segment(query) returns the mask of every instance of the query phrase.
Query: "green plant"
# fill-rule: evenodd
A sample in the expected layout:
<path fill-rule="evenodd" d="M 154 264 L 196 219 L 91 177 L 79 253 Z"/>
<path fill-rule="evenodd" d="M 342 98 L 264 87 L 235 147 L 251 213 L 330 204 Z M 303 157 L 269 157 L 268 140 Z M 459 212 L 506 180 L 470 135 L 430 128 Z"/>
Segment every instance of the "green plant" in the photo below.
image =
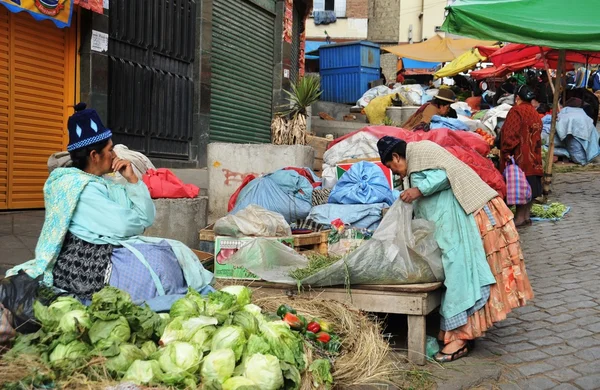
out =
<path fill-rule="evenodd" d="M 383 122 L 383 125 L 390 126 L 394 126 L 394 123 L 391 118 L 390 118 L 386 116 Z"/>
<path fill-rule="evenodd" d="M 306 115 L 307 108 L 319 100 L 322 93 L 320 90 L 320 80 L 318 77 L 310 76 L 306 76 L 299 79 L 296 84 L 292 84 L 291 91 L 284 91 L 288 96 L 288 104 L 282 107 L 281 115 L 288 115 L 295 117 L 299 114 Z"/>

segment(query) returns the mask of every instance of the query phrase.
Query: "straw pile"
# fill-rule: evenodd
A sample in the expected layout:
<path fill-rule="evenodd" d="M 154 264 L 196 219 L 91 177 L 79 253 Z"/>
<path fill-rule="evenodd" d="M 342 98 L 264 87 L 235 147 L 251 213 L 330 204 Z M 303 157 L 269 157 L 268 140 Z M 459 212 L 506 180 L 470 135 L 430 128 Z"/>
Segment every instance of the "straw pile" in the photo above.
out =
<path fill-rule="evenodd" d="M 342 351 L 340 355 L 335 357 L 327 356 L 332 362 L 334 383 L 336 387 L 342 389 L 357 385 L 392 383 L 397 373 L 397 369 L 391 357 L 391 348 L 382 335 L 380 324 L 371 320 L 367 315 L 336 301 L 315 298 L 289 297 L 278 296 L 259 298 L 255 299 L 255 303 L 267 311 L 276 311 L 280 304 L 287 304 L 295 308 L 300 314 L 309 318 L 319 318 L 331 323 L 335 331 L 342 339 Z M 303 377 L 302 390 L 313 389 L 310 374 L 305 372 Z M 309 363 L 324 356 L 314 356 L 317 351 L 307 346 L 306 350 Z"/>
<path fill-rule="evenodd" d="M 271 127 L 272 135 L 272 143 L 276 145 L 307 145 L 307 131 L 306 116 L 302 114 L 298 114 L 288 119 L 281 116 L 276 116 L 272 121 Z"/>

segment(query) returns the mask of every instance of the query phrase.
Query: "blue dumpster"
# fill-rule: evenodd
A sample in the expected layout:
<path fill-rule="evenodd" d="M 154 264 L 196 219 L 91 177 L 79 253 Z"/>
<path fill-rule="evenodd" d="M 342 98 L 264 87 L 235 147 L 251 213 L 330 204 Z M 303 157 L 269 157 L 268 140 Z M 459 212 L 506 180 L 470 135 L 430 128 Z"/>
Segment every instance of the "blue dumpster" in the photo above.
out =
<path fill-rule="evenodd" d="M 355 103 L 369 88 L 369 83 L 380 78 L 380 46 L 367 40 L 321 46 L 319 51 L 321 89 L 323 93 L 320 100 L 341 103 Z"/>

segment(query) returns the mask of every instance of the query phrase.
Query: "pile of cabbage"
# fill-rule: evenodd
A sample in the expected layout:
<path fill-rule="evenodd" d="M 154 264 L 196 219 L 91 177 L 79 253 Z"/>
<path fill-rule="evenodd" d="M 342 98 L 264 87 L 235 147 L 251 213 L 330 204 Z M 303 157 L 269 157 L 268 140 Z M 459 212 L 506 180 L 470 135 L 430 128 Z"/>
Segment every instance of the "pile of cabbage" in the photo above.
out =
<path fill-rule="evenodd" d="M 112 287 L 107 287 L 94 295 L 90 306 L 86 307 L 77 300 L 69 297 L 61 297 L 48 306 L 35 302 L 34 313 L 42 328 L 37 333 L 17 336 L 12 349 L 5 358 L 13 358 L 27 354 L 40 356 L 59 376 L 86 365 L 95 359 L 101 362 L 112 379 L 143 385 L 164 385 L 182 388 L 195 388 L 223 390 L 268 390 L 300 388 L 301 374 L 307 367 L 303 338 L 276 316 L 262 313 L 261 308 L 251 303 L 251 290 L 242 286 L 231 286 L 209 294 L 206 298 L 191 289 L 184 298 L 174 302 L 169 314 L 157 314 L 146 306 L 135 306 L 127 293 Z M 308 369 L 327 386 L 332 383 L 329 362 L 320 360 Z"/>

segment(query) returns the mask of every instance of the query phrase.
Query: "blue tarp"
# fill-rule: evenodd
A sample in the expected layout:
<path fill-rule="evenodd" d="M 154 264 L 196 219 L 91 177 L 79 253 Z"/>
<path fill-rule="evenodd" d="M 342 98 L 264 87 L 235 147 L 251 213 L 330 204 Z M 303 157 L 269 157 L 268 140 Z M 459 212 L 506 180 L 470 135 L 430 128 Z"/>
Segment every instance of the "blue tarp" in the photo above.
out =
<path fill-rule="evenodd" d="M 385 203 L 376 203 L 378 204 L 358 205 L 325 204 L 313 207 L 308 218 L 318 223 L 325 225 L 330 225 L 333 220 L 341 219 L 344 223 L 356 228 L 365 228 L 371 230 L 377 229 L 382 218 L 382 210 L 390 206 Z"/>
<path fill-rule="evenodd" d="M 430 127 L 431 130 L 437 129 L 446 128 L 453 130 L 469 131 L 470 129 L 465 123 L 458 119 L 446 117 L 443 117 L 438 115 L 434 115 L 431 120 Z"/>
<path fill-rule="evenodd" d="M 436 62 L 427 62 L 409 59 L 410 58 L 402 58 L 403 65 L 405 69 L 433 69 L 440 65 L 440 63 Z"/>

